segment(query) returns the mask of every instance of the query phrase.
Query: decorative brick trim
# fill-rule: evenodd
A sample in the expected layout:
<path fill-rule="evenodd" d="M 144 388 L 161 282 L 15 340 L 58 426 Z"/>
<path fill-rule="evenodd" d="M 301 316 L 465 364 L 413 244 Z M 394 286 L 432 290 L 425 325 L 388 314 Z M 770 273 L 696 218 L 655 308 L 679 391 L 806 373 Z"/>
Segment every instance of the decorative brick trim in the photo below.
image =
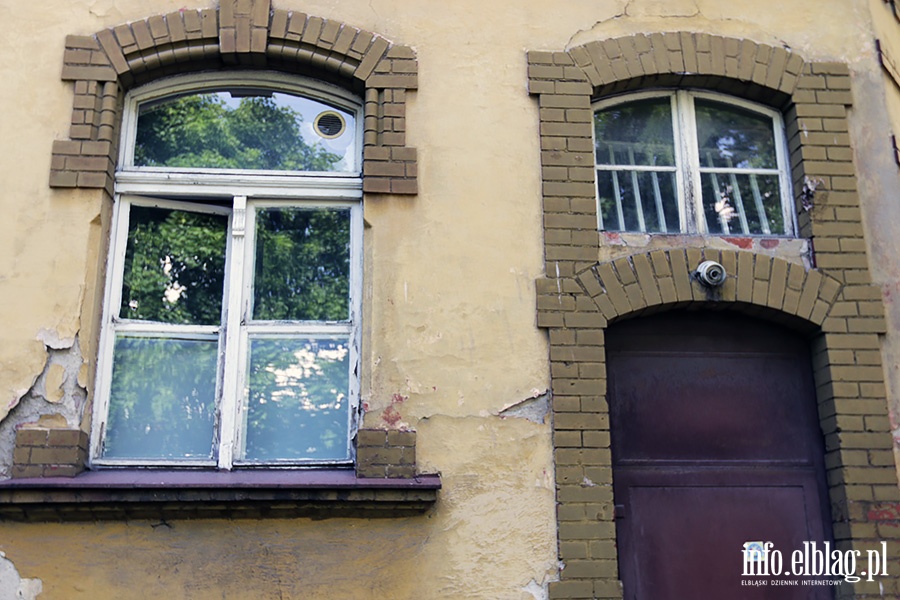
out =
<path fill-rule="evenodd" d="M 12 472 L 12 478 L 73 477 L 84 470 L 87 456 L 88 437 L 86 432 L 68 427 L 64 418 L 56 416 L 42 416 L 38 422 L 20 425 L 16 432 Z"/>
<path fill-rule="evenodd" d="M 416 431 L 410 431 L 371 429 L 362 429 L 357 432 L 357 449 L 356 468 L 357 476 L 361 478 L 412 478 L 416 476 Z"/>
<path fill-rule="evenodd" d="M 586 82 L 599 97 L 647 85 L 641 78 L 653 78 L 656 85 L 677 86 L 694 85 L 708 89 L 731 93 L 772 104 L 792 94 L 804 64 L 802 57 L 787 50 L 744 39 L 729 38 L 702 33 L 671 32 L 667 33 L 642 34 L 592 42 L 572 48 L 565 52 L 529 52 L 529 90 L 533 93 L 569 93 L 577 82 Z"/>
<path fill-rule="evenodd" d="M 846 112 L 853 99 L 849 71 L 845 64 L 808 62 L 795 53 L 746 40 L 684 32 L 630 36 L 590 43 L 560 52 L 528 52 L 528 87 L 539 103 L 546 273 L 553 274 L 537 280 L 537 324 L 549 331 L 560 560 L 567 566 L 549 589 L 551 598 L 622 598 L 617 573 L 605 353 L 605 328 L 617 318 L 690 305 L 715 305 L 785 322 L 809 335 L 822 429 L 835 538 L 841 549 L 876 549 L 876 542 L 887 541 L 889 561 L 900 556 L 900 529 L 874 507 L 900 500 L 892 449 L 879 337 L 886 329 L 880 289 L 871 282 Z M 815 268 L 752 252 L 673 246 L 600 263 L 593 165 L 591 100 L 648 86 L 693 87 L 720 91 L 773 106 L 784 113 L 800 234 L 811 239 Z M 730 277 L 722 287 L 711 291 L 692 279 L 692 272 L 703 259 L 723 263 Z M 861 598 L 900 593 L 898 574 L 879 579 L 884 591 L 866 581 L 842 585 L 842 593 Z"/>
<path fill-rule="evenodd" d="M 775 310 L 821 326 L 831 311 L 843 286 L 837 279 L 816 270 L 806 270 L 799 264 L 775 257 L 747 252 L 691 248 L 651 251 L 597 264 L 564 281 L 548 278 L 537 280 L 537 313 L 547 319 L 554 313 L 562 313 L 562 326 L 569 328 L 590 327 L 603 327 L 621 315 L 629 315 L 659 306 L 698 303 L 736 302 Z M 699 283 L 694 275 L 697 265 L 706 260 L 720 262 L 729 276 L 721 287 L 709 288 Z M 884 333 L 884 315 L 876 314 L 854 320 L 852 327 L 871 332 Z M 586 294 L 597 308 L 590 307 L 584 300 Z M 835 317 L 845 324 L 845 328 L 849 326 L 846 317 Z"/>
<path fill-rule="evenodd" d="M 218 9 L 183 10 L 103 30 L 92 36 L 67 36 L 62 79 L 76 82 L 70 140 L 55 142 L 50 179 L 50 187 L 106 188 L 111 193 L 123 93 L 132 87 L 169 75 L 203 70 L 254 67 L 309 74 L 364 92 L 364 191 L 371 193 L 417 194 L 416 150 L 406 146 L 405 91 L 417 89 L 417 62 L 414 50 L 395 44 L 375 34 L 339 22 L 290 11 L 271 9 L 270 0 L 222 0 Z M 106 154 L 97 154 L 97 147 L 72 144 L 78 142 L 109 142 Z"/>

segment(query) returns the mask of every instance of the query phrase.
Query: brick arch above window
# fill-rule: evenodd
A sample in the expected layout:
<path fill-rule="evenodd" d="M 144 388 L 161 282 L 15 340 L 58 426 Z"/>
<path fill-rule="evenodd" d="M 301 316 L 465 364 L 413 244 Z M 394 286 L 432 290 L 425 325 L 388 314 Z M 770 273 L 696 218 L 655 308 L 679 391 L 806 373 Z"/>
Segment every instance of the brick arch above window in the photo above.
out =
<path fill-rule="evenodd" d="M 735 93 L 753 100 L 758 94 L 764 103 L 775 104 L 772 93 L 779 92 L 776 98 L 782 99 L 794 93 L 806 63 L 802 57 L 784 48 L 771 46 L 744 39 L 731 38 L 701 33 L 672 32 L 666 33 L 643 34 L 592 42 L 570 49 L 567 53 L 601 95 L 622 91 L 638 83 L 641 78 L 654 78 L 659 85 L 680 85 L 693 84 L 727 93 Z M 646 86 L 646 79 L 641 85 Z"/>
<path fill-rule="evenodd" d="M 361 94 L 364 104 L 363 191 L 371 193 L 417 194 L 417 152 L 406 145 L 405 101 L 407 91 L 417 89 L 417 62 L 414 50 L 350 25 L 294 11 L 272 9 L 270 0 L 222 0 L 218 9 L 182 10 L 110 28 L 89 36 L 67 36 L 62 79 L 76 84 L 69 139 L 54 142 L 49 186 L 61 188 L 103 188 L 112 193 L 123 93 L 134 86 L 170 75 L 205 70 L 246 69 L 266 69 L 305 74 L 343 85 Z"/>
<path fill-rule="evenodd" d="M 545 236 L 546 256 L 563 275 L 574 273 L 575 264 L 593 254 L 593 250 L 565 250 L 561 261 L 557 240 L 580 239 L 588 247 L 596 248 L 596 202 L 591 101 L 644 87 L 689 87 L 718 91 L 773 106 L 783 113 L 789 148 L 793 197 L 797 214 L 798 236 L 816 239 L 816 267 L 858 271 L 845 281 L 856 283 L 870 283 L 864 247 L 858 246 L 850 259 L 845 252 L 854 244 L 841 242 L 843 238 L 862 238 L 856 180 L 847 122 L 847 107 L 852 104 L 850 71 L 844 63 L 807 61 L 795 53 L 747 40 L 697 33 L 680 32 L 630 36 L 594 42 L 559 52 L 532 51 L 527 54 L 529 91 L 539 100 L 545 228 L 561 234 Z M 567 237 L 566 230 L 579 232 Z"/>

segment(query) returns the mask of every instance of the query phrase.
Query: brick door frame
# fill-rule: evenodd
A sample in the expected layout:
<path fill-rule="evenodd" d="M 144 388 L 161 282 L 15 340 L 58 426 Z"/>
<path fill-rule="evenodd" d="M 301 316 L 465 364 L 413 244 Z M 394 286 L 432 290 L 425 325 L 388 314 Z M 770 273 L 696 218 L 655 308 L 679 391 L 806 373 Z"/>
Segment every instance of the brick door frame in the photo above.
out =
<path fill-rule="evenodd" d="M 871 283 L 847 121 L 847 107 L 852 104 L 851 77 L 846 64 L 810 62 L 794 53 L 750 41 L 698 33 L 683 32 L 629 36 L 590 43 L 558 52 L 528 52 L 529 91 L 539 99 L 542 162 L 545 276 L 537 280 L 537 324 L 549 332 L 553 409 L 553 438 L 556 481 L 560 579 L 550 585 L 550 598 L 622 598 L 616 556 L 604 341 L 606 325 L 618 319 L 682 306 L 735 310 L 784 323 L 805 333 L 811 342 L 820 421 L 826 444 L 826 464 L 835 538 L 842 551 L 876 549 L 884 539 L 894 571 L 889 577 L 839 586 L 838 597 L 873 597 L 900 592 L 900 519 L 900 505 L 880 348 L 880 335 L 886 333 L 881 290 Z M 654 87 L 686 87 L 717 91 L 773 106 L 785 115 L 800 236 L 815 244 L 814 268 L 759 252 L 684 246 L 684 236 L 670 236 L 671 248 L 641 251 L 611 261 L 599 260 L 602 241 L 596 226 L 591 101 L 619 93 Z M 717 260 L 730 274 L 724 286 L 713 294 L 693 279 L 692 272 L 702 260 Z"/>

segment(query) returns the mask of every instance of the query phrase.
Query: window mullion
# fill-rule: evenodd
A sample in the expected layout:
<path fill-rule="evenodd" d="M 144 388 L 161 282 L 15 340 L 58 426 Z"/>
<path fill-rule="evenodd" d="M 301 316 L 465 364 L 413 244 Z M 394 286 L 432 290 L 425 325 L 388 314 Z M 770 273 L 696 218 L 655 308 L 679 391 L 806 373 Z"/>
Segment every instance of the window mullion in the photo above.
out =
<path fill-rule="evenodd" d="M 691 230 L 689 224 L 692 217 L 692 212 L 688 202 L 691 177 L 686 168 L 687 154 L 685 148 L 684 132 L 685 126 L 680 115 L 678 92 L 671 95 L 671 109 L 676 169 L 676 192 L 680 217 L 679 231 L 686 232 Z"/>
<path fill-rule="evenodd" d="M 776 163 L 779 172 L 780 188 L 782 196 L 782 205 L 784 224 L 784 235 L 795 235 L 797 230 L 797 213 L 796 206 L 793 200 L 792 175 L 789 163 L 789 152 L 787 146 L 787 140 L 784 130 L 784 122 L 780 113 L 776 113 L 773 117 L 773 130 L 776 141 L 775 145 Z"/>
<path fill-rule="evenodd" d="M 227 262 L 227 270 L 226 315 L 223 335 L 224 345 L 224 363 L 219 413 L 220 417 L 218 467 L 224 469 L 230 469 L 234 461 L 239 406 L 240 368 L 241 343 L 242 299 L 244 288 L 242 281 L 244 272 L 247 201 L 246 196 L 235 196 L 233 202 L 233 208 L 230 235 L 231 246 Z"/>
<path fill-rule="evenodd" d="M 684 194 L 686 208 L 689 219 L 686 223 L 688 232 L 707 233 L 708 229 L 704 216 L 702 204 L 702 184 L 700 172 L 700 161 L 698 149 L 697 124 L 692 95 L 686 91 L 678 91 L 676 95 L 677 111 L 682 130 L 680 138 L 683 159 L 682 168 L 685 177 Z"/>

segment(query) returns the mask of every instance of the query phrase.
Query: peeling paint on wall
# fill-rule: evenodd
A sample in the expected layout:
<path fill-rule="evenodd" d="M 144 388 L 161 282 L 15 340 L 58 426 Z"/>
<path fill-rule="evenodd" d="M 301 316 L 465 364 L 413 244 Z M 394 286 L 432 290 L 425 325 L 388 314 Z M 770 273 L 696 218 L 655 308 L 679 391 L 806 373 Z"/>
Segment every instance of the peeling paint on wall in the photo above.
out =
<path fill-rule="evenodd" d="M 546 580 L 543 584 L 539 584 L 536 580 L 532 579 L 527 586 L 521 589 L 526 592 L 532 595 L 535 600 L 546 600 L 549 598 L 548 591 L 548 586 Z"/>
<path fill-rule="evenodd" d="M 25 392 L 5 418 L 0 421 L 0 479 L 10 478 L 16 429 L 22 424 L 37 422 L 43 415 L 53 415 L 65 420 L 68 426 L 75 428 L 80 426 L 82 412 L 87 396 L 86 384 L 84 380 L 86 372 L 85 365 L 77 338 L 68 338 L 60 339 L 54 332 L 42 331 L 38 336 L 45 346 L 47 357 L 43 370 L 35 379 L 31 388 Z"/>
<path fill-rule="evenodd" d="M 42 591 L 42 583 L 40 579 L 35 579 L 21 578 L 13 563 L 5 557 L 4 553 L 0 550 L 0 600 L 34 600 Z"/>
<path fill-rule="evenodd" d="M 535 391 L 534 396 L 506 407 L 499 412 L 500 418 L 513 417 L 526 419 L 538 424 L 544 424 L 549 413 L 550 407 L 551 394 L 550 390 L 544 390 L 543 392 Z"/>

